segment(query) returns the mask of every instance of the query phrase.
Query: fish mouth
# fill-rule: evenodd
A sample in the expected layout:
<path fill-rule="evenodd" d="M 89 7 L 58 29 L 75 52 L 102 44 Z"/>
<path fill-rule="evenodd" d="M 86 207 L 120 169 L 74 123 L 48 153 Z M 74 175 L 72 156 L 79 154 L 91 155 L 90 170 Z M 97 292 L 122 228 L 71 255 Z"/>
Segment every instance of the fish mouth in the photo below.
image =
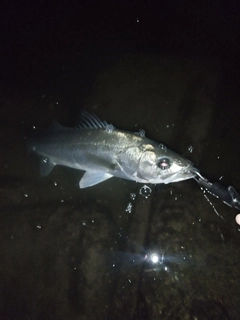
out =
<path fill-rule="evenodd" d="M 194 167 L 190 166 L 186 169 L 187 171 L 191 176 L 193 178 L 199 175 L 200 174 L 199 169 L 198 169 Z"/>
<path fill-rule="evenodd" d="M 163 183 L 167 184 L 168 183 L 183 181 L 189 179 L 193 178 L 197 175 L 197 171 L 199 171 L 195 168 L 191 166 L 193 165 L 189 165 L 189 166 L 183 168 L 179 171 L 174 174 L 170 175 L 164 179 Z"/>
<path fill-rule="evenodd" d="M 182 177 L 181 181 L 182 180 L 186 180 L 187 179 L 193 178 L 197 175 L 196 174 L 193 170 L 192 172 L 192 168 L 187 169 L 183 170 L 180 174 Z"/>
<path fill-rule="evenodd" d="M 183 171 L 180 172 L 180 176 L 181 175 L 187 179 L 193 178 L 197 175 L 198 169 L 197 169 L 191 165 L 188 166 L 181 170 Z"/>

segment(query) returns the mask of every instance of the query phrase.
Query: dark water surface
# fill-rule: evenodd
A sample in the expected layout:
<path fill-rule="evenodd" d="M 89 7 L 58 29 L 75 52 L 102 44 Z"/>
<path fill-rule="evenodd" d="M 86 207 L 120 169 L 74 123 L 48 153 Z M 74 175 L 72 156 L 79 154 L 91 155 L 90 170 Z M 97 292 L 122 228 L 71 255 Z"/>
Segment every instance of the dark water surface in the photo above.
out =
<path fill-rule="evenodd" d="M 140 184 L 115 178 L 91 188 L 80 190 L 78 184 L 83 172 L 63 167 L 56 167 L 47 178 L 40 178 L 38 159 L 26 153 L 23 138 L 33 130 L 46 128 L 54 118 L 64 125 L 76 125 L 81 107 L 114 124 L 117 128 L 132 131 L 144 129 L 148 137 L 164 144 L 193 161 L 203 175 L 216 182 L 221 176 L 223 184 L 232 185 L 240 192 L 239 103 L 239 85 L 233 45 L 229 54 L 223 50 L 218 54 L 219 47 L 213 43 L 211 54 L 207 54 L 207 36 L 195 42 L 191 38 L 184 42 L 186 34 L 171 23 L 173 43 L 167 41 L 170 31 L 149 32 L 148 27 L 155 28 L 154 24 L 143 24 L 139 30 L 133 12 L 124 17 L 126 25 L 118 23 L 115 31 L 110 27 L 123 20 L 112 17 L 108 27 L 101 23 L 98 32 L 86 18 L 82 23 L 89 32 L 89 37 L 81 35 L 78 40 L 60 28 L 63 38 L 56 40 L 57 31 L 52 29 L 52 38 L 45 36 L 37 43 L 32 43 L 34 38 L 29 32 L 26 43 L 20 37 L 19 53 L 12 60 L 14 44 L 4 47 L 9 56 L 5 55 L 6 65 L 1 67 L 5 78 L 1 85 L 0 152 L 0 255 L 0 319 L 133 319 L 212 319 L 239 319 L 240 269 L 239 227 L 235 222 L 236 211 L 209 195 L 207 201 L 196 182 L 191 180 L 168 185 L 151 186 L 152 192 L 148 199 L 139 194 Z M 162 48 L 156 38 L 158 34 L 166 45 Z M 160 259 L 154 263 L 150 260 L 155 253 Z M 185 50 L 178 50 L 178 41 Z M 131 203 L 131 211 L 126 210 Z"/>

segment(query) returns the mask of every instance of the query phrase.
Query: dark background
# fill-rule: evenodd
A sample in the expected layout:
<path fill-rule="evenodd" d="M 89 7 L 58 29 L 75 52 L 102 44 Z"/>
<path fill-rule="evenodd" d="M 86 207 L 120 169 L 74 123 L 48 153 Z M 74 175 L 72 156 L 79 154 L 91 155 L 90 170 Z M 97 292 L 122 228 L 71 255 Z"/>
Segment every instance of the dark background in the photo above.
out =
<path fill-rule="evenodd" d="M 0 25 L 1 29 L 0 42 L 1 57 L 0 61 L 1 83 L 5 88 L 24 88 L 33 86 L 34 91 L 38 88 L 61 94 L 62 98 L 70 110 L 70 121 L 74 122 L 79 109 L 79 105 L 83 105 L 84 100 L 91 90 L 96 73 L 106 64 L 113 63 L 116 55 L 128 53 L 155 53 L 161 55 L 176 55 L 186 57 L 218 57 L 221 61 L 221 66 L 225 83 L 232 95 L 236 95 L 239 82 L 239 39 L 240 27 L 239 20 L 240 14 L 239 3 L 232 1 L 168 1 L 164 2 L 154 1 L 69 1 L 54 2 L 40 1 L 12 1 L 1 4 L 0 17 Z M 69 77 L 68 82 L 63 80 L 64 76 Z M 220 100 L 225 100 L 223 95 Z M 233 107 L 228 105 L 228 109 Z"/>
<path fill-rule="evenodd" d="M 136 51 L 186 55 L 217 56 L 227 60 L 232 72 L 236 69 L 239 51 L 239 6 L 237 2 L 219 1 L 168 1 L 164 2 L 154 1 L 147 2 L 141 1 L 89 1 L 85 2 L 75 1 L 48 2 L 42 1 L 33 2 L 29 1 L 12 1 L 1 5 L 1 67 L 4 78 L 11 86 L 15 83 L 29 80 L 37 74 L 46 75 L 48 69 L 62 64 L 71 58 L 71 54 L 74 50 L 78 50 L 80 55 L 94 56 L 95 60 L 104 53 L 110 55 L 114 52 Z M 231 77 L 235 80 L 237 71 Z M 140 22 L 136 23 L 137 17 Z"/>

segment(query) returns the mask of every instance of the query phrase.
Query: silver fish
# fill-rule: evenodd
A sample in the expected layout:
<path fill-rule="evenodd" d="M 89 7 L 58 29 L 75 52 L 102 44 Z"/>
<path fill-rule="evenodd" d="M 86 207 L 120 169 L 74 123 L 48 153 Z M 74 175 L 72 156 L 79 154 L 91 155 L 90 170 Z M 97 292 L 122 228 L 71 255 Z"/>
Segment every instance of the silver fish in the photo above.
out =
<path fill-rule="evenodd" d="M 28 144 L 29 149 L 41 156 L 41 175 L 44 176 L 48 175 L 55 165 L 61 165 L 80 170 L 84 170 L 85 172 L 79 183 L 79 187 L 82 188 L 93 186 L 114 176 L 146 184 L 146 183 L 155 184 L 162 183 L 167 184 L 193 178 L 196 174 L 193 167 L 193 163 L 164 146 L 145 137 L 144 131 L 133 133 L 116 129 L 105 121 L 101 121 L 98 117 L 83 110 L 80 126 L 76 128 L 66 128 L 55 122 L 51 128 L 29 139 Z"/>

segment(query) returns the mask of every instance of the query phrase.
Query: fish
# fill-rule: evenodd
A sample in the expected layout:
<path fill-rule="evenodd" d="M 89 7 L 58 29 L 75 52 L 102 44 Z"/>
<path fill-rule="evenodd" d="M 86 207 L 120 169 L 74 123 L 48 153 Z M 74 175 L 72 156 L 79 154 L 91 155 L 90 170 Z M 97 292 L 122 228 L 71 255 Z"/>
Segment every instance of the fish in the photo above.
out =
<path fill-rule="evenodd" d="M 130 132 L 116 129 L 113 125 L 99 119 L 97 116 L 86 111 L 82 111 L 80 123 L 77 127 L 73 128 L 65 127 L 54 121 L 51 127 L 45 131 L 39 132 L 27 139 L 28 150 L 38 154 L 41 158 L 40 170 L 41 176 L 47 176 L 56 165 L 64 166 L 85 171 L 79 182 L 80 189 L 93 186 L 105 181 L 113 177 L 116 177 L 146 184 L 166 184 L 181 181 L 192 178 L 196 175 L 192 162 L 171 150 L 161 143 L 156 142 L 146 138 L 144 131 L 134 132 Z"/>

